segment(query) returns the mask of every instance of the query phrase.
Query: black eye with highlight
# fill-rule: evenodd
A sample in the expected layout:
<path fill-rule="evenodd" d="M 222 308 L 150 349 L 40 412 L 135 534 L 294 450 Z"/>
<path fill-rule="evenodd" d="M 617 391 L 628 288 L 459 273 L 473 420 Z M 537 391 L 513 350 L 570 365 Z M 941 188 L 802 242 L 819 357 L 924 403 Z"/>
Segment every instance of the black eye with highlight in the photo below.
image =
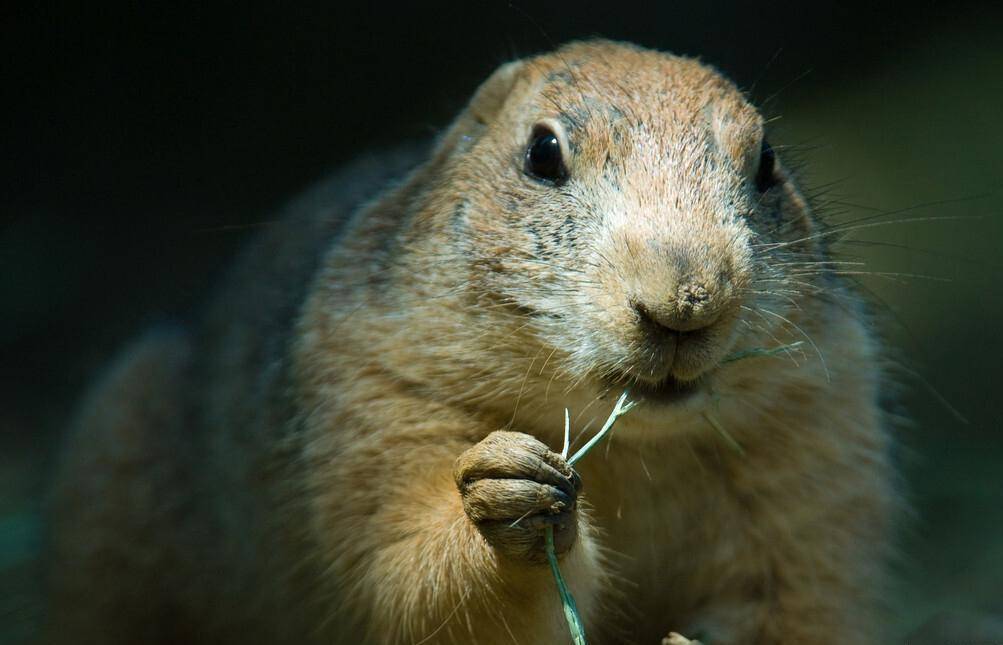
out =
<path fill-rule="evenodd" d="M 765 192 L 776 185 L 779 181 L 776 172 L 776 160 L 774 151 L 767 141 L 763 140 L 761 150 L 759 164 L 755 179 L 756 188 L 760 192 Z"/>
<path fill-rule="evenodd" d="M 525 172 L 535 178 L 556 184 L 562 183 L 567 177 L 567 172 L 564 162 L 560 142 L 555 133 L 547 127 L 538 126 L 533 132 L 525 157 Z"/>

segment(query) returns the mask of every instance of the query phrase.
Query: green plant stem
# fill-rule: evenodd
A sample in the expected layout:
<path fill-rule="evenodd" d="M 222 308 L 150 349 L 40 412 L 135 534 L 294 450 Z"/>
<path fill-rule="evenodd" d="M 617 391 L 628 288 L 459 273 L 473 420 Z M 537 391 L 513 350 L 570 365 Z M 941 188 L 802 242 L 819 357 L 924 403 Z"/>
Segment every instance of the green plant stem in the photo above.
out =
<path fill-rule="evenodd" d="M 802 340 L 796 342 L 772 348 L 753 348 L 737 352 L 728 356 L 721 360 L 722 365 L 749 358 L 756 357 L 763 357 L 772 356 L 799 348 L 804 344 Z"/>
<path fill-rule="evenodd" d="M 586 640 L 584 626 L 573 597 L 560 571 L 554 545 L 553 526 L 547 526 L 545 530 L 545 550 L 560 596 L 564 613 L 574 645 L 586 645 Z M 636 402 L 627 402 L 628 391 L 626 389 L 618 399 L 613 410 L 603 426 L 591 439 L 568 460 L 569 465 L 573 465 L 582 458 L 611 431 L 617 419 L 635 406 Z M 562 456 L 567 457 L 569 425 L 569 413 L 565 409 L 565 443 Z"/>
<path fill-rule="evenodd" d="M 627 402 L 628 390 L 625 390 L 618 399 L 613 410 L 601 429 L 580 449 L 571 457 L 568 460 L 569 465 L 573 466 L 582 458 L 611 431 L 617 419 L 621 416 L 625 414 L 636 405 L 636 402 Z"/>
<path fill-rule="evenodd" d="M 574 645 L 587 645 L 584 627 L 574 599 L 567 586 L 560 571 L 554 545 L 553 526 L 547 526 L 545 531 L 546 547 L 546 552 L 549 564 L 557 585 L 567 623 Z"/>
<path fill-rule="evenodd" d="M 745 456 L 745 452 L 740 443 L 724 428 L 713 414 L 708 411 L 705 411 L 702 416 L 719 434 L 734 451 L 741 456 Z"/>

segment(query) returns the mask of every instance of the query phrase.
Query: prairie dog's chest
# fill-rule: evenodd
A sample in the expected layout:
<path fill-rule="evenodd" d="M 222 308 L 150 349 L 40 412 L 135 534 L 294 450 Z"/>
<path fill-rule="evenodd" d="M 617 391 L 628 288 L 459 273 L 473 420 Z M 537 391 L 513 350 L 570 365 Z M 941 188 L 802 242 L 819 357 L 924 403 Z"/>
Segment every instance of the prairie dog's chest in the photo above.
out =
<path fill-rule="evenodd" d="M 583 496 L 593 508 L 602 533 L 599 539 L 609 552 L 610 559 L 631 601 L 651 605 L 651 610 L 664 611 L 666 606 L 679 607 L 687 603 L 686 582 L 725 569 L 748 547 L 747 526 L 742 526 L 745 517 L 724 479 L 727 469 L 713 468 L 695 453 L 688 450 L 669 459 L 625 451 L 614 462 L 612 452 L 607 457 L 597 449 L 594 462 L 579 464 L 584 483 Z"/>

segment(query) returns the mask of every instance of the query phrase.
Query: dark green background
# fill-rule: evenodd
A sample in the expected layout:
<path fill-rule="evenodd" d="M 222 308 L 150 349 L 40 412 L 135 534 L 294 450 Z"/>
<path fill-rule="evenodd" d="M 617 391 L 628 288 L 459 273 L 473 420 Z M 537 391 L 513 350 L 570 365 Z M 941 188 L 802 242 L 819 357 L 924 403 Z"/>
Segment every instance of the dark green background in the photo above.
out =
<path fill-rule="evenodd" d="M 911 422 L 900 430 L 900 459 L 917 513 L 903 534 L 898 583 L 889 593 L 896 639 L 946 611 L 962 611 L 969 627 L 1003 610 L 1003 448 L 999 394 L 1002 326 L 1000 179 L 1003 174 L 1003 11 L 988 3 L 597 3 L 479 3 L 345 6 L 330 2 L 278 7 L 233 2 L 163 8 L 65 4 L 4 9 L 0 25 L 5 117 L 2 121 L 0 264 L 0 590 L 0 641 L 27 632 L 36 602 L 37 510 L 58 433 L 81 390 L 120 343 L 149 323 L 183 316 L 196 303 L 239 247 L 286 198 L 340 162 L 365 149 L 428 136 L 446 124 L 479 81 L 499 63 L 577 37 L 602 35 L 705 58 L 733 77 L 772 116 L 771 138 L 785 160 L 798 159 L 805 185 L 837 223 L 876 214 L 881 225 L 858 229 L 838 249 L 845 259 L 864 262 L 861 275 L 896 363 L 900 408 Z M 940 642 L 927 630 L 908 642 Z"/>

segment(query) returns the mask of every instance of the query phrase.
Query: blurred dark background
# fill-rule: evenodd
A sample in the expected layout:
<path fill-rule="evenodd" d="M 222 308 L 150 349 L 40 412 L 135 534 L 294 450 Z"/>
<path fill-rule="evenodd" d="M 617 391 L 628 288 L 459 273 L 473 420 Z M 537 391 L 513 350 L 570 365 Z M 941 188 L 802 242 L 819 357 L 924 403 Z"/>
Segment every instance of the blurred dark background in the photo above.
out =
<path fill-rule="evenodd" d="M 239 247 L 272 217 L 277 206 L 333 167 L 365 150 L 432 135 L 447 124 L 475 87 L 497 64 L 575 38 L 600 35 L 701 57 L 734 78 L 772 118 L 771 138 L 785 159 L 798 159 L 804 183 L 837 222 L 875 215 L 876 226 L 855 230 L 840 251 L 865 264 L 860 279 L 874 304 L 903 386 L 899 399 L 912 424 L 901 430 L 901 460 L 918 516 L 904 533 L 898 583 L 889 593 L 893 635 L 900 636 L 949 611 L 973 625 L 1003 608 L 1003 446 L 998 377 L 1003 323 L 1001 179 L 1003 172 L 1003 7 L 995 2 L 636 3 L 618 2 L 347 4 L 328 2 L 286 6 L 239 3 L 34 4 L 0 10 L 3 96 L 0 249 L 0 566 L 0 642 L 27 632 L 36 598 L 31 563 L 37 548 L 39 503 L 61 428 L 81 391 L 117 346 L 151 322 L 182 316 L 197 304 Z"/>

